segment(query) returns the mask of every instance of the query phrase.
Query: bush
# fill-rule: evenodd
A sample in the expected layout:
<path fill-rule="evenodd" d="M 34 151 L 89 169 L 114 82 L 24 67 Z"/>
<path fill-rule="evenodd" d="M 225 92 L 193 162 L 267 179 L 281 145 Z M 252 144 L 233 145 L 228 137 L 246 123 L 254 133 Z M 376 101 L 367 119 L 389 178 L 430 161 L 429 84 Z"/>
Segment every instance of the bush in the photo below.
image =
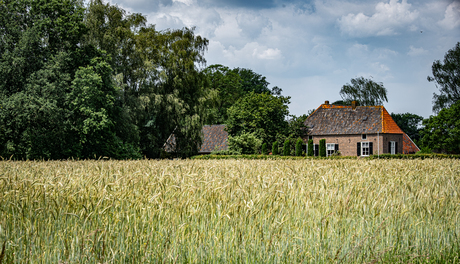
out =
<path fill-rule="evenodd" d="M 311 139 L 309 140 L 308 141 L 308 151 L 307 156 L 314 156 L 314 147 L 313 140 Z"/>
<path fill-rule="evenodd" d="M 278 155 L 278 151 L 279 145 L 278 141 L 275 141 L 272 146 L 272 154 L 274 155 Z"/>
<path fill-rule="evenodd" d="M 240 155 L 241 153 L 237 151 L 231 150 L 215 150 L 211 152 L 211 155 Z"/>
<path fill-rule="evenodd" d="M 290 156 L 290 140 L 288 139 L 286 139 L 284 143 L 283 154 L 283 156 Z"/>
<path fill-rule="evenodd" d="M 238 152 L 242 154 L 257 154 L 262 143 L 262 140 L 258 139 L 255 135 L 254 133 L 249 133 L 245 132 L 238 136 L 228 136 L 228 142 L 229 150 L 231 151 Z"/>
<path fill-rule="evenodd" d="M 267 147 L 267 143 L 263 143 L 262 146 L 262 150 L 261 151 L 263 155 L 268 155 Z"/>
<path fill-rule="evenodd" d="M 300 138 L 299 137 L 296 143 L 295 150 L 295 156 L 302 156 L 302 148 L 303 140 Z"/>
<path fill-rule="evenodd" d="M 325 139 L 321 139 L 319 142 L 319 156 L 322 157 L 326 157 L 326 141 Z"/>
<path fill-rule="evenodd" d="M 426 147 L 422 147 L 421 150 L 416 153 L 417 154 L 429 154 L 433 153 L 431 149 L 430 148 L 425 146 Z"/>

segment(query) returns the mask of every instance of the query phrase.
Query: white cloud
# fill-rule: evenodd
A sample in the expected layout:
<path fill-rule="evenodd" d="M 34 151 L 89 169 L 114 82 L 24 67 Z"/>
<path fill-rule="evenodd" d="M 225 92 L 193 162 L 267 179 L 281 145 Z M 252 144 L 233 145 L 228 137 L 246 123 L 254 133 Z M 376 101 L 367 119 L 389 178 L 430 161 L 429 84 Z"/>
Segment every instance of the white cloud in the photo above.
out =
<path fill-rule="evenodd" d="M 189 6 L 197 2 L 193 0 L 172 0 L 172 2 L 179 2 L 185 4 Z"/>
<path fill-rule="evenodd" d="M 459 26 L 460 24 L 460 2 L 454 1 L 447 8 L 445 12 L 444 19 L 438 22 L 438 24 L 447 29 L 451 30 Z"/>
<path fill-rule="evenodd" d="M 381 2 L 376 5 L 375 12 L 372 16 L 368 16 L 362 13 L 354 14 L 349 14 L 338 19 L 339 26 L 342 32 L 354 36 L 385 36 L 398 34 L 399 29 L 406 26 L 412 29 L 415 28 L 410 24 L 418 18 L 418 10 L 411 11 L 411 4 L 407 4 L 407 0 L 403 0 L 400 2 L 397 0 L 391 0 L 387 3 Z"/>
<path fill-rule="evenodd" d="M 411 45 L 409 49 L 410 49 L 407 54 L 410 56 L 417 56 L 422 55 L 427 53 L 428 51 L 422 48 L 415 48 L 415 47 Z"/>

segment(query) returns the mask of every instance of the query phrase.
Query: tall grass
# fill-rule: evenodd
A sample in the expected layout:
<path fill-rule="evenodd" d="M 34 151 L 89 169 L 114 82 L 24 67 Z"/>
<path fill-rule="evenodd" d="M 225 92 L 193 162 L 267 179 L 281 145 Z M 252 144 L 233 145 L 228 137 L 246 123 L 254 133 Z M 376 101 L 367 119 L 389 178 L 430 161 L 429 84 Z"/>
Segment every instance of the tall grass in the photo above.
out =
<path fill-rule="evenodd" d="M 201 263 L 205 262 L 256 263 L 361 263 L 366 262 L 459 263 L 460 247 L 460 162 L 455 160 L 220 160 L 143 161 L 122 161 L 0 162 L 0 246 L 6 245 L 0 263 Z"/>

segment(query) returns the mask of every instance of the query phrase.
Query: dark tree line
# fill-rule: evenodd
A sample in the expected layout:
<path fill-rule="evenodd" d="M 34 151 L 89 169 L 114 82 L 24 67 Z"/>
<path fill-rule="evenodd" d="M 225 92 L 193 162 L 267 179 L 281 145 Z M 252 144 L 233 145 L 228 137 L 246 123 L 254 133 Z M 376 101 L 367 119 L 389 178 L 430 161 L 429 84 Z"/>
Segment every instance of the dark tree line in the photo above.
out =
<path fill-rule="evenodd" d="M 140 14 L 128 14 L 121 8 L 103 3 L 99 0 L 92 1 L 85 8 L 79 0 L 4 0 L 0 5 L 0 156 L 21 159 L 38 159 L 91 158 L 104 156 L 118 158 L 158 157 L 165 142 L 174 130 L 176 137 L 176 149 L 179 156 L 195 154 L 201 139 L 200 131 L 204 122 L 210 87 L 205 74 L 198 67 L 206 62 L 203 55 L 209 41 L 194 34 L 193 29 L 186 28 L 178 30 L 157 31 L 153 25 L 147 25 L 145 17 Z"/>

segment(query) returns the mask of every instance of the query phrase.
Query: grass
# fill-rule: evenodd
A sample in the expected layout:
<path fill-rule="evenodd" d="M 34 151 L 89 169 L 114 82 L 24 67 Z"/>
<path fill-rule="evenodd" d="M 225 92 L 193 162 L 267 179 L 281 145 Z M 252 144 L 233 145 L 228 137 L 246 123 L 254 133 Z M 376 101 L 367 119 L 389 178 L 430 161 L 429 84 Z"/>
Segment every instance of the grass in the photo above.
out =
<path fill-rule="evenodd" d="M 398 263 L 460 263 L 460 176 L 460 161 L 445 159 L 404 160 L 235 160 L 89 161 L 18 162 L 0 161 L 0 246 L 4 245 L 0 258 L 0 263 L 207 263 Z"/>

